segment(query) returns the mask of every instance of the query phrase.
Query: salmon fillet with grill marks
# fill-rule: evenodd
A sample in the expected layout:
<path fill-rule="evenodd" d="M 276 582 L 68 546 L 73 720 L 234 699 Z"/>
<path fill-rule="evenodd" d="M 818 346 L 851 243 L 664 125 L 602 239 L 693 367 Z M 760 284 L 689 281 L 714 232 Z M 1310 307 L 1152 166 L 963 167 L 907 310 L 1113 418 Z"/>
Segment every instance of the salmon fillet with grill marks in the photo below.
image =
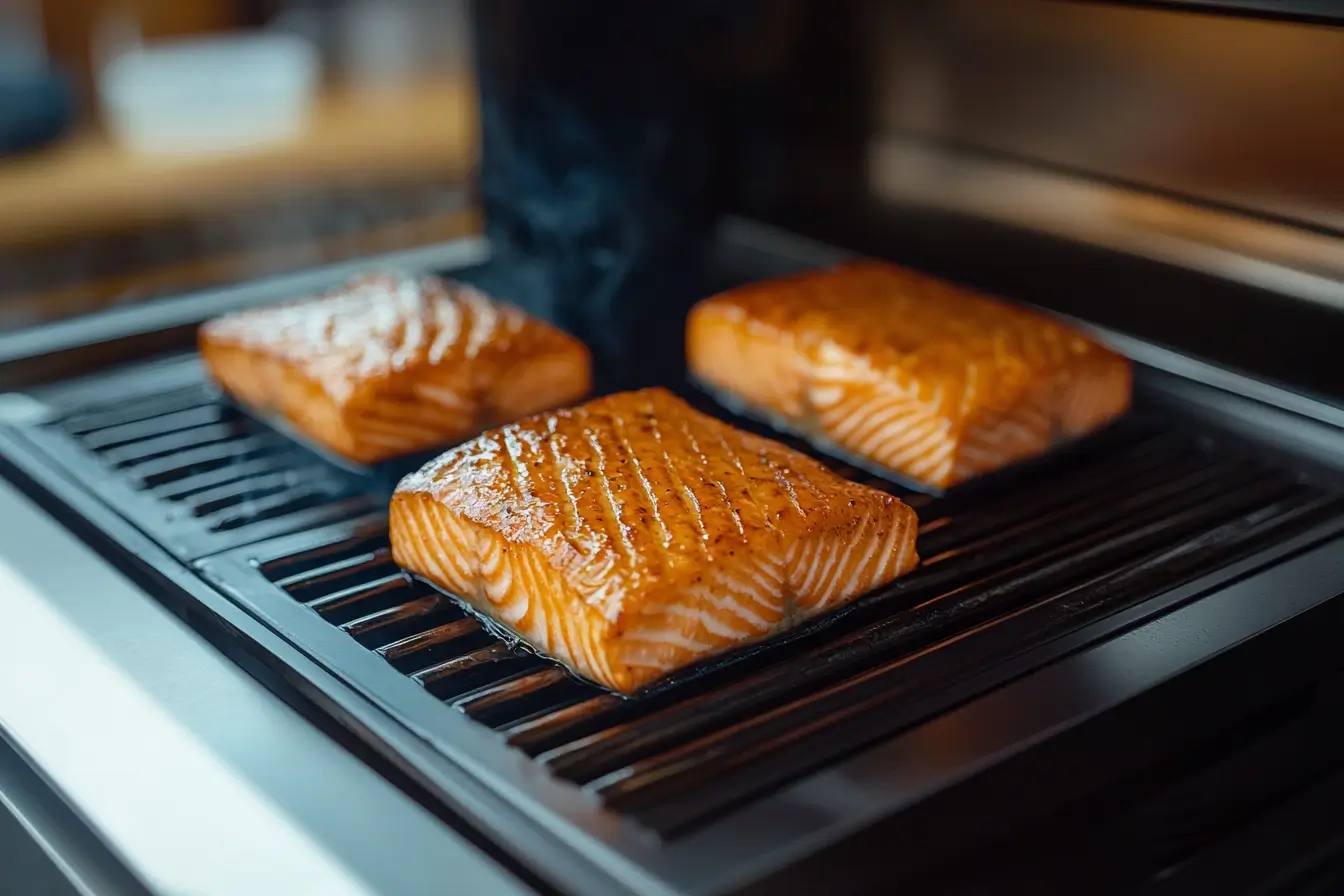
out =
<path fill-rule="evenodd" d="M 393 556 L 402 567 L 448 590 L 581 675 L 616 691 L 629 693 L 681 667 L 781 631 L 899 577 L 916 565 L 916 514 L 893 495 L 845 480 L 805 455 L 699 413 L 664 389 L 652 389 L 604 397 L 573 409 L 538 415 L 481 436 L 445 454 L 402 481 L 391 501 L 390 527 Z"/>
<path fill-rule="evenodd" d="M 700 302 L 688 317 L 687 346 L 690 370 L 698 380 L 739 400 L 791 430 L 835 446 L 850 455 L 934 487 L 945 488 L 1043 452 L 1055 442 L 1095 430 L 1126 411 L 1131 401 L 1132 371 L 1128 360 L 1055 319 L 880 261 L 856 263 L 742 287 Z"/>
<path fill-rule="evenodd" d="M 228 315 L 204 324 L 199 335 L 200 350 L 211 375 L 225 391 L 251 407 L 280 414 L 302 432 L 344 457 L 364 464 L 448 445 L 520 416 L 579 400 L 590 391 L 590 353 L 577 339 L 511 305 L 490 298 L 467 286 L 431 277 L 417 279 L 375 276 L 360 278 L 325 296 Z"/>

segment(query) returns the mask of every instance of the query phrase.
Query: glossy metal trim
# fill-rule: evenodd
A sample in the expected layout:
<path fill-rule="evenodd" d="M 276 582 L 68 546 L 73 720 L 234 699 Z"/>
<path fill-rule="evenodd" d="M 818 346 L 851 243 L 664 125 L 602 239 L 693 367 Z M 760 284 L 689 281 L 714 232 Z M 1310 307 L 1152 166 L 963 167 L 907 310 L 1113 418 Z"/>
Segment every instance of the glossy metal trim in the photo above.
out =
<path fill-rule="evenodd" d="M 1337 310 L 1344 309 L 1344 243 L 1335 236 L 1065 172 L 958 149 L 904 136 L 887 136 L 869 146 L 868 177 L 874 195 L 888 202 L 991 220 L 1183 267 Z"/>
<path fill-rule="evenodd" d="M 145 304 L 109 310 L 0 335 L 0 364 L 135 335 L 196 323 L 231 310 L 293 298 L 327 289 L 353 274 L 371 269 L 424 271 L 460 268 L 484 262 L 489 256 L 489 242 L 483 237 L 471 237 L 445 243 L 355 259 L 256 281 L 201 291 L 178 298 L 156 300 Z"/>
<path fill-rule="evenodd" d="M 0 826 L 8 836 L 25 839 L 26 843 L 8 843 L 6 837 L 0 837 L 0 856 L 13 856 L 17 850 L 28 850 L 29 863 L 44 862 L 46 870 L 37 872 L 60 877 L 41 881 L 29 880 L 7 863 L 5 882 L 12 886 L 26 886 L 31 893 L 35 886 L 45 885 L 82 896 L 151 896 L 150 892 L 82 819 L 65 804 L 27 760 L 6 741 L 0 731 Z"/>
<path fill-rule="evenodd" d="M 425 894 L 442 892 L 444 881 L 457 881 L 468 892 L 523 893 L 524 889 L 479 851 L 269 693 L 9 485 L 0 482 L 0 588 L 7 620 L 0 628 L 0 726 L 59 792 L 154 891 L 166 893 Z"/>
<path fill-rule="evenodd" d="M 1120 5 L 1151 6 L 1161 8 L 1209 14 L 1236 16 L 1257 16 L 1276 19 L 1295 20 L 1326 24 L 1337 24 L 1344 20 L 1344 12 L 1335 0 L 1141 0 L 1136 3 L 1120 3 Z"/>

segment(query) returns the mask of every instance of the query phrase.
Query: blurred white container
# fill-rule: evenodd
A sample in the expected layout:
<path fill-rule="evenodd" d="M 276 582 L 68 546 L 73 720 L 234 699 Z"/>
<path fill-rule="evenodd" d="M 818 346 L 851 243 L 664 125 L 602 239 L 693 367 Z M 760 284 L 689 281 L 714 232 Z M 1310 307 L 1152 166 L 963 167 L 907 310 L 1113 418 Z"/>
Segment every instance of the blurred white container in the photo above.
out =
<path fill-rule="evenodd" d="M 470 21 L 466 0 L 344 0 L 336 10 L 334 22 L 342 75 L 354 87 L 376 91 L 395 90 L 415 80 L 434 75 L 468 75 L 471 67 Z"/>
<path fill-rule="evenodd" d="M 320 76 L 320 56 L 309 42 L 292 34 L 258 33 L 159 42 L 118 53 L 103 69 L 99 81 L 100 102 L 108 130 L 116 140 L 135 151 L 158 154 L 189 154 L 234 152 L 294 138 L 305 128 Z"/>

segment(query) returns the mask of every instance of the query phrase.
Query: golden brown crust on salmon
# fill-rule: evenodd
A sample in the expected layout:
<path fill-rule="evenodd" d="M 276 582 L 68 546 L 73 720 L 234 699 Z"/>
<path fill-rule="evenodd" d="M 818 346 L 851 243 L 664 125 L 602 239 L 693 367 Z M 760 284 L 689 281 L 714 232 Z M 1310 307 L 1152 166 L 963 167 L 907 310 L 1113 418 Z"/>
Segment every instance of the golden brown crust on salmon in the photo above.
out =
<path fill-rule="evenodd" d="M 785 629 L 888 582 L 914 568 L 915 513 L 892 495 L 842 479 L 809 457 L 695 411 L 664 389 L 651 389 L 603 397 L 577 408 L 538 415 L 481 436 L 446 453 L 401 483 L 392 499 L 390 525 L 393 554 L 400 565 L 459 596 L 580 674 L 617 691 L 631 692 L 681 667 Z"/>
<path fill-rule="evenodd" d="M 214 380 L 244 405 L 279 414 L 316 441 L 353 461 L 368 463 L 458 442 L 491 426 L 583 398 L 592 386 L 588 349 L 576 339 L 506 303 L 496 301 L 467 286 L 427 276 L 419 279 L 376 276 L 359 278 L 325 296 L 227 315 L 204 324 L 199 335 L 199 349 Z"/>
<path fill-rule="evenodd" d="M 694 376 L 803 434 L 832 444 L 849 454 L 936 487 L 946 487 L 1043 452 L 1056 441 L 1093 431 L 1123 413 L 1131 401 L 1132 371 L 1128 360 L 1057 320 L 894 265 L 865 261 L 742 287 L 702 301 L 691 311 L 687 331 L 688 363 Z"/>

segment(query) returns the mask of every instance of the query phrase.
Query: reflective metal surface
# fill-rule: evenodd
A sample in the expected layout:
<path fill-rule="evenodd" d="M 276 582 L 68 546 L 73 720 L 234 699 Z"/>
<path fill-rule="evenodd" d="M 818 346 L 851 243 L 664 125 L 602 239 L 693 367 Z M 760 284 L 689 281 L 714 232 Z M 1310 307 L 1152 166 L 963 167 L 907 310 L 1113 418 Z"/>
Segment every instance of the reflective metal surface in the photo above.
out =
<path fill-rule="evenodd" d="M 43 779 L 35 769 L 7 743 L 0 738 L 0 866 L 6 870 L 6 882 L 15 890 L 54 896 L 151 896 L 147 888 Z"/>
<path fill-rule="evenodd" d="M 0 484 L 0 598 L 7 620 L 0 628 L 0 729 L 154 892 L 205 894 L 267 893 L 312 894 L 520 893 L 526 891 L 499 866 L 279 701 L 8 485 Z"/>
<path fill-rule="evenodd" d="M 1077 175 L 945 147 L 906 137 L 885 137 L 870 145 L 868 173 L 871 188 L 877 198 L 906 206 L 966 215 L 1149 258 L 1339 311 L 1344 309 L 1344 239 L 1312 230 Z"/>
<path fill-rule="evenodd" d="M 861 29 L 879 131 L 913 133 L 1260 214 L 1287 218 L 1318 229 L 1344 230 L 1344 170 L 1338 163 L 1338 148 L 1344 141 L 1344 30 L 1325 25 L 1130 4 L 1049 2 L 1044 0 L 955 0 L 939 3 L 862 3 Z"/>

